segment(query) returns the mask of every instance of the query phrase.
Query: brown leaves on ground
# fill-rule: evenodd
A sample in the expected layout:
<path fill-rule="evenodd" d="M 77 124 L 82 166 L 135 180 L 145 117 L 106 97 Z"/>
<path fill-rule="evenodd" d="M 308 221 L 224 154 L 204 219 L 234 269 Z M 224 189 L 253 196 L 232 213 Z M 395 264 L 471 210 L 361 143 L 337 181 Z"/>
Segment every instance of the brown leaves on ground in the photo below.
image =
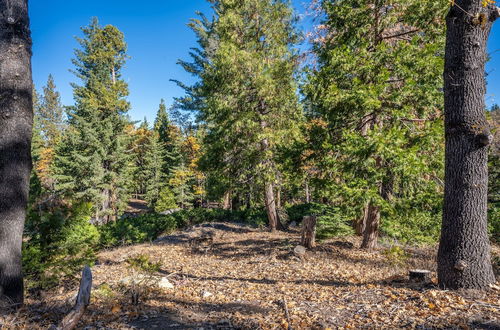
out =
<path fill-rule="evenodd" d="M 404 328 L 432 329 L 439 328 L 465 328 L 495 329 L 500 327 L 500 291 L 498 287 L 485 292 L 455 292 L 440 290 L 432 285 L 411 284 L 407 279 L 408 270 L 416 268 L 434 270 L 435 249 L 405 248 L 405 261 L 395 263 L 384 251 L 369 253 L 356 248 L 360 243 L 357 238 L 336 239 L 321 243 L 315 250 L 307 252 L 305 258 L 298 258 L 293 251 L 300 239 L 299 233 L 272 233 L 237 225 L 219 223 L 196 228 L 165 237 L 152 244 L 120 248 L 100 253 L 100 264 L 93 268 L 95 286 L 91 306 L 80 324 L 87 329 L 101 328 L 182 329 L 255 329 Z M 45 296 L 43 305 L 33 298 L 28 299 L 28 307 L 5 320 L 13 327 L 43 328 L 56 323 L 71 306 L 69 302 L 75 291 L 59 293 L 55 290 Z M 129 293 L 120 280 L 129 275 L 125 259 L 143 254 L 162 265 L 158 276 L 165 277 L 176 286 L 172 289 L 151 288 L 139 299 L 139 305 L 132 305 Z M 205 235 L 208 230 L 213 234 L 213 240 L 199 247 L 192 243 L 198 237 Z"/>

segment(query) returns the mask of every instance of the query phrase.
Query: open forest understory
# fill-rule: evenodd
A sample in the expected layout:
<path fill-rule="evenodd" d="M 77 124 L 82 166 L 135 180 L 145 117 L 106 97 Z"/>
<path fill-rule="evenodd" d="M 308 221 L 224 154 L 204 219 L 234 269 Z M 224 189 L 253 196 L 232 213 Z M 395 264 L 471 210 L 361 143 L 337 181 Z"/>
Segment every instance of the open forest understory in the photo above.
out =
<path fill-rule="evenodd" d="M 500 17 L 500 9 L 493 0 L 309 0 L 308 13 L 298 13 L 290 0 L 209 0 L 212 9 L 207 13 L 196 12 L 187 24 L 197 41 L 176 64 L 192 78 L 189 83 L 166 76 L 182 93 L 172 100 L 158 99 L 155 118 L 131 119 L 128 82 L 134 79 L 123 74 L 129 59 L 126 35 L 114 24 L 102 25 L 96 16 L 79 32 L 73 58 L 73 104 L 62 104 L 55 77 L 50 74 L 44 86 L 34 86 L 31 74 L 31 41 L 27 0 L 0 0 L 0 329 L 348 329 L 368 328 L 451 329 L 500 329 L 500 105 L 485 103 L 486 83 L 487 42 L 494 22 Z M 312 20 L 310 28 L 298 27 L 304 16 Z"/>
<path fill-rule="evenodd" d="M 286 329 L 290 326 L 294 329 L 360 328 L 477 329 L 498 329 L 500 287 L 495 287 L 485 292 L 473 290 L 451 291 L 438 289 L 435 277 L 427 284 L 408 281 L 408 269 L 427 269 L 435 272 L 436 247 L 392 249 L 388 246 L 376 252 L 367 252 L 359 249 L 360 239 L 352 237 L 326 240 L 302 256 L 295 254 L 294 249 L 300 242 L 300 233 L 297 228 L 277 234 L 243 224 L 218 222 L 196 226 L 158 238 L 154 242 L 106 250 L 98 254 L 97 263 L 93 268 L 94 278 L 93 297 L 87 313 L 79 324 L 87 329 L 105 328 L 120 329 Z M 27 307 L 0 321 L 17 328 L 43 329 L 57 323 L 71 308 L 76 292 L 75 282 L 70 282 L 27 298 Z M 500 247 L 494 247 L 493 254 L 498 263 L 500 256 Z M 143 269 L 135 269 L 129 265 L 135 261 L 142 264 Z M 139 292 L 138 303 L 132 303 L 134 292 Z M 143 265 L 156 264 L 157 269 L 152 270 Z"/>

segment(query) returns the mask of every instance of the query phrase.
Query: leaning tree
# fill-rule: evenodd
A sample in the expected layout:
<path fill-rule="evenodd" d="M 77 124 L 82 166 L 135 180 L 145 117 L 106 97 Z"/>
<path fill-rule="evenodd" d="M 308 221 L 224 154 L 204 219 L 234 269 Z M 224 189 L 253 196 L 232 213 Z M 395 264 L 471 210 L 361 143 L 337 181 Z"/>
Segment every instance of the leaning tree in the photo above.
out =
<path fill-rule="evenodd" d="M 445 64 L 444 76 L 446 157 L 445 172 L 445 194 L 442 229 L 438 257 L 438 278 L 441 287 L 453 289 L 464 288 L 483 289 L 495 281 L 490 258 L 490 245 L 487 231 L 488 147 L 492 141 L 485 115 L 485 63 L 487 59 L 486 47 L 492 24 L 500 15 L 500 10 L 492 4 L 494 0 L 454 0 L 446 19 L 447 25 Z"/>
<path fill-rule="evenodd" d="M 21 255 L 22 237 L 28 197 L 28 190 L 31 167 L 31 158 L 30 154 L 33 116 L 32 105 L 31 46 L 27 0 L 0 0 L 0 302 L 6 302 L 13 305 L 21 305 L 23 301 L 23 282 L 21 264 Z"/>

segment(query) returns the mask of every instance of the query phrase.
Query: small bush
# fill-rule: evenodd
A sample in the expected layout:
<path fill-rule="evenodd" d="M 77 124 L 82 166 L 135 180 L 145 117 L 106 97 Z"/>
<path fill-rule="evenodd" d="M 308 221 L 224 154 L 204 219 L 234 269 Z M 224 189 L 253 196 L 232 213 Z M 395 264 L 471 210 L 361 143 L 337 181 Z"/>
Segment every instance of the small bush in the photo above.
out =
<path fill-rule="evenodd" d="M 91 205 L 87 203 L 82 203 L 68 208 L 62 208 L 57 212 L 49 212 L 41 214 L 31 213 L 27 220 L 25 241 L 23 245 L 23 263 L 24 271 L 29 278 L 36 279 L 42 288 L 48 288 L 57 284 L 61 279 L 70 278 L 79 273 L 84 265 L 93 264 L 99 240 L 99 233 L 96 227 L 90 224 Z"/>
<path fill-rule="evenodd" d="M 390 216 L 386 215 L 387 216 L 382 215 L 381 224 L 381 233 L 401 242 L 414 244 L 416 243 L 431 244 L 437 242 L 439 238 L 441 225 L 441 214 L 428 212 L 415 211 L 415 212 L 403 214 L 398 214 Z"/>
<path fill-rule="evenodd" d="M 393 266 L 400 267 L 405 266 L 409 258 L 409 256 L 404 249 L 398 246 L 393 246 L 384 250 L 382 253 L 386 258 L 391 265 Z"/>
<path fill-rule="evenodd" d="M 174 194 L 168 186 L 165 186 L 160 192 L 159 197 L 155 204 L 155 212 L 159 213 L 164 212 L 170 210 L 176 209 L 178 206 L 177 206 Z"/>
<path fill-rule="evenodd" d="M 113 222 L 100 227 L 99 230 L 101 237 L 100 242 L 102 246 L 107 247 L 146 242 L 154 240 L 162 233 L 172 231 L 178 228 L 178 220 L 175 213 L 170 215 L 150 214 L 146 214 L 136 217 L 125 217 Z"/>
<path fill-rule="evenodd" d="M 300 204 L 289 207 L 287 210 L 290 222 L 294 221 L 298 223 L 301 222 L 304 216 L 317 215 L 317 230 L 316 237 L 321 240 L 333 237 L 352 235 L 353 231 L 350 217 L 346 215 L 346 213 L 339 208 L 330 206 L 323 204 L 310 203 L 306 204 Z"/>
<path fill-rule="evenodd" d="M 256 209 L 250 209 L 243 211 L 232 211 L 220 209 L 210 209 L 197 208 L 189 210 L 183 210 L 167 215 L 162 215 L 154 213 L 146 214 L 135 217 L 124 217 L 115 222 L 99 227 L 101 246 L 108 247 L 146 242 L 156 240 L 161 234 L 170 232 L 174 230 L 204 223 L 217 222 L 241 222 L 257 226 L 267 223 L 267 217 L 265 211 Z"/>

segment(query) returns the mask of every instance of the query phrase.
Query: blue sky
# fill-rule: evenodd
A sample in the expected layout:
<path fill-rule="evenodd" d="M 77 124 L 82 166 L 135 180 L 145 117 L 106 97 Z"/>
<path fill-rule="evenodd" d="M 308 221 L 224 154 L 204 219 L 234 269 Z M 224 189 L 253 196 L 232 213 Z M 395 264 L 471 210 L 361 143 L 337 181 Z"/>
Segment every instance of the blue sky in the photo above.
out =
<path fill-rule="evenodd" d="M 182 96 L 183 91 L 169 79 L 189 82 L 193 79 L 176 64 L 178 59 L 188 59 L 189 48 L 196 46 L 195 36 L 186 25 L 190 18 L 195 17 L 195 11 L 210 12 L 210 7 L 206 0 L 143 0 L 145 3 L 129 0 L 31 0 L 30 5 L 30 13 L 33 42 L 33 74 L 35 85 L 39 91 L 44 86 L 49 74 L 53 75 L 64 105 L 73 104 L 71 82 L 78 82 L 75 76 L 68 71 L 74 67 L 71 62 L 73 51 L 78 45 L 74 37 L 81 36 L 80 27 L 87 25 L 93 16 L 98 17 L 102 25 L 112 24 L 118 27 L 124 33 L 128 48 L 129 59 L 123 72 L 123 78 L 129 83 L 130 95 L 129 100 L 132 106 L 130 116 L 135 120 L 141 120 L 146 116 L 150 122 L 154 119 L 161 97 L 170 105 L 174 97 Z M 489 49 L 493 59 L 487 64 L 488 79 L 487 104 L 500 103 L 500 23 L 496 23 L 490 36 Z M 301 14 L 304 10 L 304 0 L 294 0 L 294 5 Z M 309 24 L 303 22 L 299 24 L 302 28 L 307 28 Z"/>

